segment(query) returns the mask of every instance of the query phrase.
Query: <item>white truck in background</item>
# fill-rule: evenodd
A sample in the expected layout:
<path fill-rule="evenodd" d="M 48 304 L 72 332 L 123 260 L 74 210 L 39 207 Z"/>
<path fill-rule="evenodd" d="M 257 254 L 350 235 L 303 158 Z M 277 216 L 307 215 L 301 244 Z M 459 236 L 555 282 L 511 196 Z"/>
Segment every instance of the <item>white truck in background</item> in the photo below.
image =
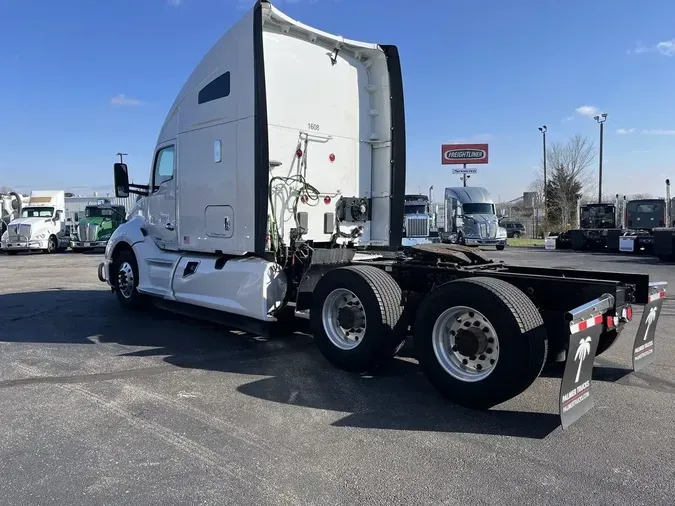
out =
<path fill-rule="evenodd" d="M 424 244 L 440 242 L 438 236 L 432 238 L 432 231 L 435 227 L 435 221 L 430 201 L 428 196 L 421 194 L 407 194 L 404 200 L 404 211 L 403 234 L 402 244 L 405 246 L 411 246 L 419 244 Z"/>
<path fill-rule="evenodd" d="M 32 191 L 27 204 L 23 206 L 20 215 L 9 223 L 0 240 L 0 246 L 5 253 L 14 254 L 24 251 L 33 251 L 40 250 L 50 253 L 65 252 L 69 246 L 70 238 L 65 219 L 65 192 L 57 190 L 52 191 L 43 190 L 41 191 Z"/>
<path fill-rule="evenodd" d="M 434 386 L 455 403 L 484 410 L 518 395 L 534 382 L 546 362 L 566 362 L 559 396 L 562 427 L 573 423 L 593 406 L 590 384 L 595 356 L 610 347 L 632 315 L 631 303 L 646 304 L 644 313 L 661 310 L 666 283 L 650 283 L 648 275 L 516 266 L 493 262 L 472 248 L 431 243 L 402 248 L 406 173 L 406 145 L 402 71 L 397 47 L 354 41 L 304 25 L 274 8 L 268 1 L 261 0 L 214 45 L 191 74 L 169 111 L 157 140 L 147 185 L 130 184 L 127 164 L 114 163 L 115 193 L 120 198 L 133 193 L 145 196 L 109 239 L 97 277 L 110 286 L 122 308 L 139 309 L 147 304 L 263 334 L 298 317 L 309 319 L 316 346 L 329 363 L 350 371 L 369 371 L 393 357 L 411 332 L 421 369 Z M 645 353 L 644 335 L 652 345 L 659 312 L 647 324 L 641 322 L 636 339 L 642 350 L 634 358 L 634 370 L 647 366 L 655 355 Z M 579 342 L 585 352 L 580 362 Z"/>

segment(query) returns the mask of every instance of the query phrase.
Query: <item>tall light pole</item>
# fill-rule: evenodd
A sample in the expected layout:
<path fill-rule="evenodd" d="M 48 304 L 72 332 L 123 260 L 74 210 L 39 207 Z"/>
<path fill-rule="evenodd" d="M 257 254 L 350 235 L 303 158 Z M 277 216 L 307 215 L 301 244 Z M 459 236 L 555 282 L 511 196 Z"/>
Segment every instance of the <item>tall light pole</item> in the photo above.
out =
<path fill-rule="evenodd" d="M 598 203 L 602 203 L 602 175 L 603 153 L 603 143 L 604 123 L 606 120 L 608 115 L 605 112 L 600 115 L 593 118 L 600 124 L 600 137 L 599 160 L 599 178 L 598 199 Z"/>
<path fill-rule="evenodd" d="M 538 128 L 542 134 L 543 144 L 543 164 L 544 190 L 543 194 L 545 214 L 547 218 L 546 210 L 547 212 L 547 182 L 546 147 L 546 135 L 547 129 L 546 125 L 542 125 L 544 126 Z"/>
<path fill-rule="evenodd" d="M 123 156 L 127 156 L 127 153 L 118 152 L 117 155 L 118 156 L 120 157 L 120 163 L 123 163 Z"/>

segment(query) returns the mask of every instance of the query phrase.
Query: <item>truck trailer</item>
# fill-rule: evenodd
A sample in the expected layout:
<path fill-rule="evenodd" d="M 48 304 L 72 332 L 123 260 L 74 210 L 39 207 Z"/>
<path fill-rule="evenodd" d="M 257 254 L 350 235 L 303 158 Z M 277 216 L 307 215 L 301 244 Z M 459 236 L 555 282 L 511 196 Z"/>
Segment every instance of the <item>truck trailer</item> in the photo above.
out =
<path fill-rule="evenodd" d="M 453 403 L 484 410 L 520 394 L 536 380 L 546 363 L 557 362 L 564 366 L 558 403 L 564 429 L 593 407 L 591 380 L 594 358 L 614 343 L 633 314 L 634 304 L 646 305 L 632 350 L 633 370 L 643 368 L 653 360 L 656 323 L 665 295 L 665 282 L 650 282 L 648 275 L 515 266 L 491 261 L 480 250 L 459 245 L 429 244 L 402 247 L 406 170 L 406 140 L 402 70 L 397 46 L 354 41 L 316 29 L 286 16 L 267 1 L 261 0 L 219 39 L 193 71 L 172 105 L 159 134 L 147 185 L 130 185 L 127 164 L 113 164 L 116 196 L 141 195 L 138 211 L 112 233 L 97 273 L 125 309 L 143 308 L 146 304 L 219 322 L 253 332 L 270 333 L 307 317 L 318 349 L 331 365 L 350 371 L 373 371 L 393 358 L 410 334 L 422 370 L 431 383 Z"/>

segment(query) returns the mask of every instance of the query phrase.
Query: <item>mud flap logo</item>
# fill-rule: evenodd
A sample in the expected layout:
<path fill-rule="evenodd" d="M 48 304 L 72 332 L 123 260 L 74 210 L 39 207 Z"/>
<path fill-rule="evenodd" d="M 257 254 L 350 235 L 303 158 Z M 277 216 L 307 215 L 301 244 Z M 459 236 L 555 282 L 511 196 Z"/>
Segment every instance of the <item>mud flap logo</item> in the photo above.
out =
<path fill-rule="evenodd" d="M 580 331 L 574 332 L 575 329 L 570 332 L 568 352 L 559 395 L 559 412 L 563 429 L 568 427 L 592 408 L 594 404 L 591 392 L 591 383 L 594 360 L 603 326 L 601 323 L 589 326 Z"/>
<path fill-rule="evenodd" d="M 638 330 L 635 339 L 633 349 L 633 370 L 638 371 L 651 364 L 655 357 L 654 351 L 655 333 L 664 298 L 663 297 L 650 297 L 650 302 L 645 305 Z"/>

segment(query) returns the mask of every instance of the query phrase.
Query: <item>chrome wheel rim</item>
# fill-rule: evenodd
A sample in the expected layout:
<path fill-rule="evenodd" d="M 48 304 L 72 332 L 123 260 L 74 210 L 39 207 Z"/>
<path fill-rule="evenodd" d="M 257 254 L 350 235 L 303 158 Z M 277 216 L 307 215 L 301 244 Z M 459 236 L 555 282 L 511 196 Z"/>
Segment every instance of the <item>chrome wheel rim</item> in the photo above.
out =
<path fill-rule="evenodd" d="M 362 341 L 366 331 L 366 314 L 361 301 L 354 293 L 347 289 L 340 288 L 332 291 L 325 300 L 322 309 L 322 323 L 327 336 L 333 345 L 342 350 L 350 350 L 356 348 Z"/>
<path fill-rule="evenodd" d="M 489 376 L 497 366 L 499 358 L 499 341 L 497 333 L 489 320 L 481 313 L 470 307 L 464 306 L 455 306 L 446 310 L 437 318 L 432 331 L 432 341 L 434 352 L 439 363 L 444 370 L 453 377 L 464 382 L 475 382 L 483 380 Z"/>
<path fill-rule="evenodd" d="M 131 266 L 128 262 L 125 262 L 120 265 L 118 272 L 118 289 L 124 298 L 128 299 L 132 296 L 135 285 L 135 279 L 133 270 Z"/>

